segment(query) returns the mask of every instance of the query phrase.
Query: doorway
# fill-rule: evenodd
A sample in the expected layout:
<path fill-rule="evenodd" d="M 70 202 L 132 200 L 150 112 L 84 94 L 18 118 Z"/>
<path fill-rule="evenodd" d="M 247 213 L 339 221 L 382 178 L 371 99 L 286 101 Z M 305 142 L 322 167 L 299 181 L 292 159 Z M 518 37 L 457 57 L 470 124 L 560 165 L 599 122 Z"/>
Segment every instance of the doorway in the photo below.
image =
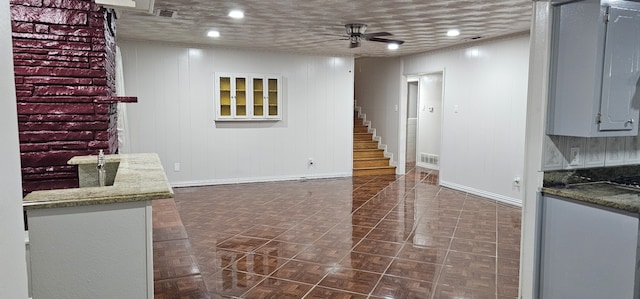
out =
<path fill-rule="evenodd" d="M 406 161 L 407 167 L 415 166 L 417 154 L 416 155 L 417 143 L 417 124 L 418 118 L 417 114 L 418 106 L 418 77 L 410 77 L 408 80 L 407 116 L 406 129 Z"/>
<path fill-rule="evenodd" d="M 407 166 L 414 164 L 421 167 L 438 170 L 440 169 L 440 153 L 442 135 L 443 83 L 443 71 L 407 77 L 407 96 L 406 143 L 406 162 Z"/>

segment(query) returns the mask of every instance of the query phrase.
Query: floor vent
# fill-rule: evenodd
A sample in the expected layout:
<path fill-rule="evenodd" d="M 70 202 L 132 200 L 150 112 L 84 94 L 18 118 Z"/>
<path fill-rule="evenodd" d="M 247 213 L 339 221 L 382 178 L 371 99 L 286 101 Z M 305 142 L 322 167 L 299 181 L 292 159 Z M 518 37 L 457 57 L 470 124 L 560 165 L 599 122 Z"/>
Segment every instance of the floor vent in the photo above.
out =
<path fill-rule="evenodd" d="M 439 155 L 430 154 L 426 153 L 421 153 L 420 158 L 420 162 L 433 165 L 439 165 Z"/>

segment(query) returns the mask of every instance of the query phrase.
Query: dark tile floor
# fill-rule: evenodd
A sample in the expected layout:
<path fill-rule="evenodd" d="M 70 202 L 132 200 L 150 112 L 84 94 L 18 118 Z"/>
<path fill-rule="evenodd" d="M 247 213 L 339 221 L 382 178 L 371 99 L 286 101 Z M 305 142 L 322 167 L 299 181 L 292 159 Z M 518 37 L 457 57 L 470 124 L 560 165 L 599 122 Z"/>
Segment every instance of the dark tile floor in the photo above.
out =
<path fill-rule="evenodd" d="M 438 186 L 438 171 L 411 167 L 404 176 L 382 176 L 245 184 L 175 189 L 175 200 L 154 201 L 154 266 L 156 298 L 465 298 L 512 299 L 518 296 L 518 280 L 521 208 Z"/>

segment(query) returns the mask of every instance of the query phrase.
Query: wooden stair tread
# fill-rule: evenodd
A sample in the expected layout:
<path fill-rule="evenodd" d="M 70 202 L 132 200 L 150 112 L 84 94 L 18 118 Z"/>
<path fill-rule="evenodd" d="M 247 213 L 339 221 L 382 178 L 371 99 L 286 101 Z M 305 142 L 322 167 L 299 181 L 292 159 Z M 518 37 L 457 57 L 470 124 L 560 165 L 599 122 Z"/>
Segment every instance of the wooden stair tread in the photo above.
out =
<path fill-rule="evenodd" d="M 388 160 L 391 158 L 387 157 L 377 157 L 375 158 L 354 158 L 354 160 L 361 161 L 366 161 L 383 160 Z"/>
<path fill-rule="evenodd" d="M 395 169 L 397 167 L 395 166 L 374 166 L 370 167 L 354 168 L 352 169 L 356 170 L 361 170 L 378 169 L 391 169 L 391 168 Z"/>
<path fill-rule="evenodd" d="M 365 125 L 363 119 L 358 117 L 358 113 L 354 111 L 353 142 L 353 176 L 395 175 L 397 170 L 396 166 L 389 166 L 390 158 L 384 156 L 384 148 L 377 148 L 379 140 L 373 140 L 373 132 L 369 132 L 369 126 Z"/>

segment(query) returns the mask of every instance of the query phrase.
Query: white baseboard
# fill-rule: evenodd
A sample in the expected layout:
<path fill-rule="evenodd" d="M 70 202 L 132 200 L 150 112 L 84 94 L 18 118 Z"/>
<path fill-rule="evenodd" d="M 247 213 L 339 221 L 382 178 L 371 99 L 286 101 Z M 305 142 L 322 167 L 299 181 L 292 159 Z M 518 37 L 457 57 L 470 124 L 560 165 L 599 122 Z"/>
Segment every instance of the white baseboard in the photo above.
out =
<path fill-rule="evenodd" d="M 302 176 L 299 175 L 285 176 L 255 177 L 243 178 L 219 179 L 203 180 L 190 181 L 174 182 L 170 182 L 172 187 L 192 187 L 214 185 L 236 184 L 247 183 L 272 182 L 283 181 L 289 181 L 311 179 L 318 179 L 352 177 L 352 172 L 344 173 L 315 174 Z"/>
<path fill-rule="evenodd" d="M 441 186 L 461 191 L 465 192 L 495 200 L 500 202 L 509 204 L 521 207 L 522 205 L 522 201 L 518 199 L 513 198 L 502 195 L 489 192 L 482 190 L 477 189 L 441 180 L 439 183 Z"/>

